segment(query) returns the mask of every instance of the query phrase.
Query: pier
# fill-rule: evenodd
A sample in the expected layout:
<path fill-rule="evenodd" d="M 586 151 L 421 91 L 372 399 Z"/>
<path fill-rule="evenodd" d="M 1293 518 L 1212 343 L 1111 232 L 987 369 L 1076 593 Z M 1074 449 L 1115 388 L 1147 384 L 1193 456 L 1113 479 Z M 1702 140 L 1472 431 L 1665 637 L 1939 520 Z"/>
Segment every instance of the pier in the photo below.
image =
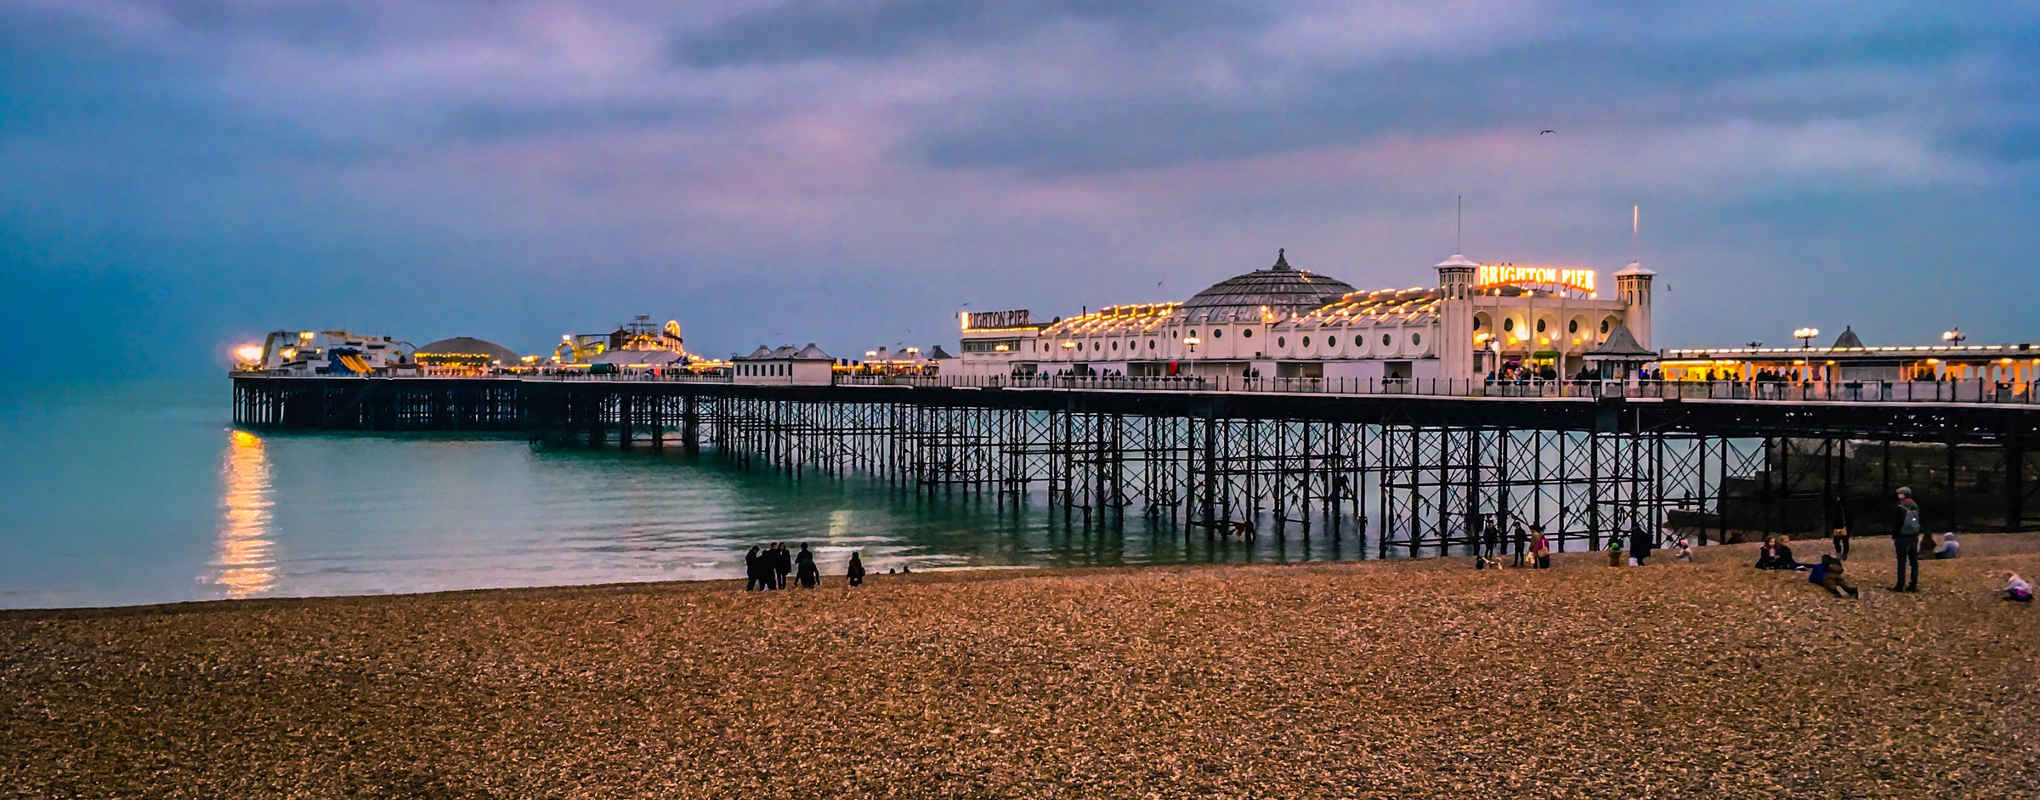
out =
<path fill-rule="evenodd" d="M 905 491 L 984 498 L 1016 506 L 1040 502 L 1072 524 L 1104 527 L 1142 516 L 1192 534 L 1221 535 L 1235 519 L 1265 524 L 1260 535 L 1359 535 L 1373 540 L 1378 557 L 1444 554 L 1476 543 L 1483 514 L 1541 524 L 1560 549 L 1598 548 L 1634 527 L 1706 543 L 1831 528 L 1834 496 L 1872 534 L 1896 487 L 1911 486 L 1931 513 L 1933 530 L 2019 530 L 2040 522 L 2040 407 L 1983 393 L 1959 399 L 1952 389 L 1873 390 L 1883 402 L 1811 394 L 1802 386 L 1771 394 L 1714 396 L 1693 384 L 1571 383 L 1525 386 L 1446 382 L 1346 385 L 1122 380 L 1053 386 L 1042 382 L 878 381 L 776 386 L 742 385 L 711 377 L 645 380 L 524 376 L 465 378 L 290 377 L 238 373 L 233 379 L 235 424 L 263 429 L 500 432 L 547 445 L 708 452 L 742 467 L 805 477 L 870 476 Z"/>

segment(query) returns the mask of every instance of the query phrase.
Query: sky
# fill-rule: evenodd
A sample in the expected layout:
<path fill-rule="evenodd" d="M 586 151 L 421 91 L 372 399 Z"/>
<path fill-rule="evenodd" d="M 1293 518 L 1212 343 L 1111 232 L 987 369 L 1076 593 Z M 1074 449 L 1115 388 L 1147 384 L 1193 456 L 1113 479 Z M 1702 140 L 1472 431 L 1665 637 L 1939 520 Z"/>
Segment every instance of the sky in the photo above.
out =
<path fill-rule="evenodd" d="M 1288 252 L 1290 262 L 1366 288 L 1433 285 L 1432 265 L 1454 250 L 1454 198 L 1464 197 L 1463 250 L 1476 260 L 1582 265 L 1610 274 L 1636 254 L 1658 273 L 1658 345 L 1790 344 L 1793 327 L 1855 328 L 1869 344 L 1925 343 L 1958 324 L 1978 343 L 2040 340 L 2040 280 L 2023 260 L 2040 242 L 2040 6 L 2031 3 L 1719 2 L 1679 7 L 1573 0 L 1097 3 L 1062 0 L 770 2 L 481 2 L 477 0 L 0 0 L 0 245 L 7 328 L 32 349 L 84 339 L 138 373 L 201 373 L 225 367 L 229 348 L 271 329 L 344 328 L 423 342 L 464 334 L 543 352 L 565 332 L 604 331 L 638 313 L 680 320 L 692 349 L 719 356 L 765 344 L 816 342 L 839 355 L 897 343 L 955 346 L 957 311 L 1029 308 L 1043 318 L 1113 303 L 1175 300 Z M 1641 206 L 1641 236 L 1631 249 L 1630 206 Z M 68 368 L 53 358 L 31 360 L 26 372 Z"/>

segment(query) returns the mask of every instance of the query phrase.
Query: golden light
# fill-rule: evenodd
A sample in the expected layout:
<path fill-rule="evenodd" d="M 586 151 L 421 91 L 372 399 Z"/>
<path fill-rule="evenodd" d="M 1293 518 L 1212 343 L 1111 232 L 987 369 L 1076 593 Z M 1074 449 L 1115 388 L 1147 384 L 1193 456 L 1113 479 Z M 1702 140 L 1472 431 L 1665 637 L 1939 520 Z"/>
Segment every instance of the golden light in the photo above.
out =
<path fill-rule="evenodd" d="M 1011 348 L 1006 344 L 1002 343 L 1000 344 L 996 344 L 993 348 L 995 352 L 1006 352 Z"/>
<path fill-rule="evenodd" d="M 253 344 L 244 344 L 234 350 L 234 354 L 238 360 L 244 363 L 255 363 L 261 358 L 262 352 L 261 346 Z"/>
<path fill-rule="evenodd" d="M 573 338 L 571 334 L 563 334 L 561 338 L 561 342 L 571 342 Z"/>
<path fill-rule="evenodd" d="M 1183 339 L 1183 343 L 1189 346 L 1194 347 L 1201 343 L 1201 339 L 1199 337 L 1192 335 L 1193 336 L 1188 336 Z"/>
<path fill-rule="evenodd" d="M 296 348 L 287 348 L 282 351 L 282 355 L 285 360 L 292 360 L 296 358 L 297 352 Z"/>
<path fill-rule="evenodd" d="M 1069 340 L 1065 340 L 1061 343 L 1061 347 L 1066 350 L 1075 348 L 1076 346 L 1074 342 Z"/>
<path fill-rule="evenodd" d="M 312 340 L 315 335 L 313 331 L 303 331 L 298 334 L 301 341 L 308 342 Z"/>

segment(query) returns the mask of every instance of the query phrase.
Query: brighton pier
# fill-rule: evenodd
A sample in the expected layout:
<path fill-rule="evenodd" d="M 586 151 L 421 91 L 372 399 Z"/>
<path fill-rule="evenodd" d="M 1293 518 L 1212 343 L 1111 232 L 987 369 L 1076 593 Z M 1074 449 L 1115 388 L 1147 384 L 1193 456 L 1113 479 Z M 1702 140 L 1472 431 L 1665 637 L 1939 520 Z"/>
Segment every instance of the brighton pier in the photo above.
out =
<path fill-rule="evenodd" d="M 1821 348 L 1812 329 L 1794 331 L 1802 346 L 1650 350 L 1653 272 L 1632 261 L 1616 274 L 1616 296 L 1602 299 L 1591 269 L 1478 263 L 1456 253 L 1437 265 L 1436 287 L 1368 291 L 1292 266 L 1280 252 L 1273 264 L 1220 282 L 1183 302 L 1120 305 L 1037 323 L 1026 310 L 959 313 L 959 356 L 935 347 L 838 360 L 814 347 L 781 346 L 713 360 L 686 351 L 678 324 L 640 320 L 608 334 L 566 335 L 551 357 L 523 355 L 478 339 L 451 339 L 421 347 L 339 331 L 278 332 L 245 350 L 234 376 L 234 422 L 256 428 L 380 431 L 482 431 L 524 435 L 537 444 L 709 453 L 737 464 L 799 477 L 865 475 L 904 491 L 983 498 L 1060 515 L 1074 526 L 1122 526 L 1133 517 L 1184 534 L 1354 535 L 1381 557 L 1444 554 L 1473 545 L 1487 515 L 1542 527 L 1561 548 L 1598 547 L 1633 528 L 1707 543 L 1830 529 L 1844 520 L 1880 520 L 1897 486 L 1910 486 L 1933 513 L 1934 530 L 2031 530 L 2040 511 L 2040 410 L 2033 393 L 2040 346 L 1965 344 L 1958 329 L 1931 346 L 1865 346 L 1852 328 Z"/>

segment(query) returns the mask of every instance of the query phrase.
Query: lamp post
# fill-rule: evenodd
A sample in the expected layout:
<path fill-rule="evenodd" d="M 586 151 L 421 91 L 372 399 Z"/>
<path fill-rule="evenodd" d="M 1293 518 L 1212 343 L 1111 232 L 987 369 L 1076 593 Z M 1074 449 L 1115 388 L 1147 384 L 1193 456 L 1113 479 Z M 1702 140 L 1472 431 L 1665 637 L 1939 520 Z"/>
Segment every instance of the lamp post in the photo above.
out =
<path fill-rule="evenodd" d="M 1811 327 L 1801 327 L 1794 330 L 1793 337 L 1801 340 L 1803 349 L 1810 349 L 1810 343 L 1813 338 L 1819 336 L 1820 332 L 1817 328 Z"/>
<path fill-rule="evenodd" d="M 1953 346 L 1960 346 L 1967 338 L 1958 326 L 1941 333 L 1942 340 Z"/>

